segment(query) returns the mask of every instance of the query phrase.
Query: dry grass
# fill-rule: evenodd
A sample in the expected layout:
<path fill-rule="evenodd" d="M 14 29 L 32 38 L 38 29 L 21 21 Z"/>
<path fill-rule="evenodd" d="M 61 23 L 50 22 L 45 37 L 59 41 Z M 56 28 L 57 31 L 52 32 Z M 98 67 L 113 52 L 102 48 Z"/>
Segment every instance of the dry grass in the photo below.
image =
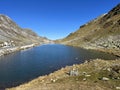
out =
<path fill-rule="evenodd" d="M 116 65 L 119 65 L 120 67 L 120 60 L 112 60 L 108 61 L 100 60 L 92 60 L 94 61 L 87 62 L 83 64 L 78 65 L 68 66 L 66 68 L 62 68 L 62 69 L 50 74 L 51 75 L 45 76 L 43 76 L 31 81 L 27 83 L 14 88 L 8 89 L 9 90 L 115 90 L 116 87 L 120 87 L 120 80 L 116 79 L 112 79 L 108 76 L 110 72 L 107 71 L 107 69 L 111 68 Z M 79 71 L 79 75 L 77 76 L 72 76 L 68 75 L 68 72 L 73 69 L 77 69 Z M 104 77 L 102 76 L 107 77 L 111 80 L 105 81 L 100 79 L 100 78 Z M 120 76 L 120 72 L 118 75 Z"/>
<path fill-rule="evenodd" d="M 120 56 L 120 12 L 119 14 L 120 10 L 120 4 L 114 8 L 109 12 L 107 13 L 109 14 L 103 15 L 99 17 L 94 20 L 93 20 L 82 26 L 76 31 L 73 33 L 72 33 L 65 38 L 60 40 L 57 40 L 54 42 L 59 43 L 72 46 L 76 46 L 88 49 L 95 49 L 106 52 L 115 54 L 116 55 Z"/>

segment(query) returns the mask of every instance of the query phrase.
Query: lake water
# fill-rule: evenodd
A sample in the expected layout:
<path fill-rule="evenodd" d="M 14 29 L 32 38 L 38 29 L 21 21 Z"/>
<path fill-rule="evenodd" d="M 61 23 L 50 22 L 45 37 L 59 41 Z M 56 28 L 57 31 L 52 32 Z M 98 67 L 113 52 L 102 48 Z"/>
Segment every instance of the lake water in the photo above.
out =
<path fill-rule="evenodd" d="M 30 49 L 17 52 L 4 56 L 0 57 L 0 88 L 15 86 L 33 79 L 39 76 L 40 76 L 51 73 L 52 72 L 68 65 L 70 65 L 82 63 L 86 60 L 99 58 L 104 59 L 114 59 L 118 57 L 112 55 L 100 52 L 90 50 L 86 50 L 76 47 L 67 46 L 56 44 L 50 45 L 44 45 L 36 47 Z"/>

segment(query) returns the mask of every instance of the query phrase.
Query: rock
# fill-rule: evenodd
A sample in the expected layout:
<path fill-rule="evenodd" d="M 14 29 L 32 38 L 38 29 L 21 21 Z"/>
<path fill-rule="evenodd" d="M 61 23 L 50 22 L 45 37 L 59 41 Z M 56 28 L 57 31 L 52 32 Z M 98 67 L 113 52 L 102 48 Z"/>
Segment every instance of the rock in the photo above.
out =
<path fill-rule="evenodd" d="M 78 70 L 72 69 L 74 70 L 72 70 L 69 72 L 70 76 L 78 76 L 79 74 Z"/>
<path fill-rule="evenodd" d="M 54 82 L 52 83 L 56 82 L 57 79 L 51 79 L 51 82 Z"/>
<path fill-rule="evenodd" d="M 107 68 L 107 72 L 108 70 L 110 73 L 111 69 L 112 68 Z"/>
<path fill-rule="evenodd" d="M 120 65 L 118 64 L 119 65 L 114 65 L 112 68 L 112 70 L 116 72 L 117 73 L 119 73 L 120 71 Z"/>
<path fill-rule="evenodd" d="M 120 90 L 120 87 L 116 87 L 117 90 Z"/>
<path fill-rule="evenodd" d="M 85 62 L 86 63 L 88 63 L 87 59 Z"/>
<path fill-rule="evenodd" d="M 53 81 L 54 82 L 56 82 L 55 78 Z"/>
<path fill-rule="evenodd" d="M 84 78 L 83 77 L 83 81 L 86 81 L 88 79 Z"/>
<path fill-rule="evenodd" d="M 83 71 L 83 75 L 86 75 L 88 73 L 84 72 Z"/>
<path fill-rule="evenodd" d="M 120 80 L 120 77 L 116 78 L 119 80 Z"/>
<path fill-rule="evenodd" d="M 85 77 L 90 77 L 92 75 L 85 75 Z"/>
<path fill-rule="evenodd" d="M 102 80 L 104 81 L 108 81 L 110 79 L 106 77 L 103 77 Z"/>
<path fill-rule="evenodd" d="M 9 46 L 9 43 L 8 42 L 4 42 L 4 46 Z"/>

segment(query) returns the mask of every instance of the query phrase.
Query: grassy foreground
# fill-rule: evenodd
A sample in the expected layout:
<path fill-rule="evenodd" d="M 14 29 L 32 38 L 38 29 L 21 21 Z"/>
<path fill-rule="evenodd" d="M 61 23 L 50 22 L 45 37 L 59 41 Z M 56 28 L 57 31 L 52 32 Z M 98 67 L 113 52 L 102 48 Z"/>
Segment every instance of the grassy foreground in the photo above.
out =
<path fill-rule="evenodd" d="M 67 67 L 60 69 L 62 70 L 55 71 L 55 72 L 45 76 L 42 76 L 29 82 L 24 84 L 17 87 L 14 87 L 6 90 L 120 90 L 120 59 L 116 60 L 109 60 L 109 61 L 98 59 L 96 60 L 86 61 L 85 63 L 77 65 L 69 66 L 65 66 Z"/>

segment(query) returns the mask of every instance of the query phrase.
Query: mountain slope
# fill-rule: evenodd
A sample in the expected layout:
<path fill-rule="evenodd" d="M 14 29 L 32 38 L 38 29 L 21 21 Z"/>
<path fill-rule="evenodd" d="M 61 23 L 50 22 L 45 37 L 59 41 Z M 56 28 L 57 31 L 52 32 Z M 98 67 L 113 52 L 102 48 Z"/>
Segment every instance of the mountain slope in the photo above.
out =
<path fill-rule="evenodd" d="M 118 5 L 106 14 L 103 15 L 91 21 L 84 25 L 80 26 L 80 29 L 73 33 L 72 33 L 65 38 L 60 40 L 55 41 L 58 43 L 67 44 L 65 45 L 79 46 L 84 48 L 93 49 L 102 49 L 113 50 L 117 50 L 117 52 L 120 48 L 120 4 L 118 4 Z"/>
<path fill-rule="evenodd" d="M 4 15 L 0 15 L 0 47 L 3 47 L 7 45 L 10 46 L 18 46 L 27 45 L 35 43 L 45 43 L 46 41 L 50 41 L 44 38 L 39 36 L 31 30 L 27 29 L 23 29 L 21 28 L 14 22 L 8 17 Z"/>
<path fill-rule="evenodd" d="M 21 28 L 7 16 L 3 15 L 0 15 L 0 56 L 14 52 L 19 50 L 28 48 L 38 45 L 52 42 L 46 38 L 38 36 L 38 35 L 31 30 L 29 29 L 23 29 Z"/>

